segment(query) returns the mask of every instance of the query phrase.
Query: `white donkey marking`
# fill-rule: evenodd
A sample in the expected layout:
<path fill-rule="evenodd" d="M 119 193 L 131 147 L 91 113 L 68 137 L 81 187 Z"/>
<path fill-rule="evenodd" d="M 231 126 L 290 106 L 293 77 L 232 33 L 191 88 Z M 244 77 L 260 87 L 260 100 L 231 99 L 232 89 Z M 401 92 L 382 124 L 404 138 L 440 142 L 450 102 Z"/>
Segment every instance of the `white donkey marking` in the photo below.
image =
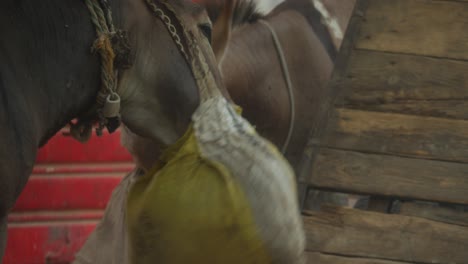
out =
<path fill-rule="evenodd" d="M 341 40 L 345 37 L 342 30 L 339 24 L 339 22 L 337 18 L 332 16 L 328 11 L 324 5 L 320 0 L 312 0 L 313 3 L 315 8 L 320 12 L 324 21 L 323 21 L 325 25 L 329 27 L 334 38 Z"/>
<path fill-rule="evenodd" d="M 264 13 L 268 13 L 275 7 L 279 4 L 285 1 L 283 0 L 257 0 L 258 10 Z"/>

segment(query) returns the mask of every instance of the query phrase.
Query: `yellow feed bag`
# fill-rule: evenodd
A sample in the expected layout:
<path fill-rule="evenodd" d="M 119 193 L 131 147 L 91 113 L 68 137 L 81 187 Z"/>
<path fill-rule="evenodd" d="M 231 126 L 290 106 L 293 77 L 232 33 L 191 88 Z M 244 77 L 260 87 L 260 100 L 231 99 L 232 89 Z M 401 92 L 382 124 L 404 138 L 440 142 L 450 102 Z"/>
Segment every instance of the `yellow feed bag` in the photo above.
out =
<path fill-rule="evenodd" d="M 195 135 L 191 127 L 184 136 L 173 146 L 165 152 L 161 161 L 148 173 L 134 184 L 129 194 L 127 208 L 127 218 L 129 230 L 131 249 L 131 263 L 138 264 L 217 264 L 255 264 L 272 263 L 260 238 L 253 218 L 252 211 L 243 192 L 228 170 L 221 164 L 203 158 L 200 154 Z"/>

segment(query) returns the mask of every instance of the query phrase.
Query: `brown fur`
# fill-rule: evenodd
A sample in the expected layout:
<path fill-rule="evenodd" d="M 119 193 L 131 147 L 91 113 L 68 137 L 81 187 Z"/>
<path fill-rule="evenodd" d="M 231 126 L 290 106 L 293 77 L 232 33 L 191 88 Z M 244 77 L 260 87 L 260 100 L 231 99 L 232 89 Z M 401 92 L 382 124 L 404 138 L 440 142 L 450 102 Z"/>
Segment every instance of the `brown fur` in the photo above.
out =
<path fill-rule="evenodd" d="M 252 16 L 239 14 L 254 14 L 255 7 L 251 1 L 247 0 L 243 1 L 239 0 L 234 8 L 235 12 L 233 18 L 242 21 L 239 26 L 233 29 L 228 46 L 224 53 L 225 58 L 220 65 L 226 87 L 233 100 L 243 108 L 243 115 L 256 127 L 260 134 L 264 136 L 280 148 L 284 143 L 290 122 L 289 95 L 270 33 L 264 25 L 245 19 Z M 312 20 L 304 17 L 302 7 L 312 8 L 312 5 L 299 3 L 300 0 L 292 0 L 284 3 L 267 15 L 254 15 L 268 21 L 276 31 L 282 43 L 294 88 L 294 94 L 296 101 L 296 113 L 295 128 L 286 156 L 293 166 L 297 168 L 306 142 L 308 133 L 314 126 L 318 111 L 322 100 L 327 97 L 326 85 L 331 74 L 333 63 L 328 54 L 324 44 L 310 25 Z M 127 138 L 124 145 L 131 149 L 136 161 L 145 168 L 151 167 L 151 159 L 144 157 L 143 153 L 149 153 L 144 148 L 158 148 L 147 140 L 124 134 Z M 219 2 L 214 1 L 207 4 L 220 8 Z M 137 150 L 132 144 L 142 147 Z M 329 40 L 328 44 L 334 47 Z"/>
<path fill-rule="evenodd" d="M 233 100 L 244 108 L 244 115 L 252 124 L 256 125 L 259 132 L 278 146 L 281 147 L 285 140 L 290 121 L 289 98 L 284 78 L 270 32 L 261 23 L 243 21 L 242 27 L 234 28 L 221 68 L 226 86 Z M 320 38 L 321 31 L 316 31 L 313 24 L 320 19 L 308 0 L 288 0 L 274 9 L 270 14 L 263 16 L 274 28 L 281 42 L 289 69 L 294 88 L 294 96 L 296 100 L 296 113 L 295 128 L 292 139 L 287 151 L 286 156 L 294 167 L 298 166 L 309 130 L 313 128 L 321 102 L 327 95 L 326 86 L 333 67 L 333 62 L 327 54 L 329 49 L 334 47 L 328 33 Z M 323 38 L 329 39 L 324 43 Z"/>
<path fill-rule="evenodd" d="M 275 47 L 271 38 L 271 34 L 267 28 L 261 24 L 255 23 L 250 25 L 246 25 L 240 30 L 234 32 L 221 69 L 229 92 L 234 101 L 242 107 L 244 116 L 256 127 L 260 134 L 269 139 L 279 147 L 283 145 L 286 138 L 290 120 L 289 96 Z M 308 132 L 311 128 L 322 99 L 326 97 L 326 84 L 331 73 L 333 65 L 317 36 L 310 30 L 307 22 L 299 13 L 292 11 L 286 11 L 268 17 L 268 21 L 275 29 L 281 41 L 293 84 L 296 103 L 296 113 L 295 128 L 292 136 L 292 140 L 286 152 L 286 156 L 293 166 L 297 166 L 303 150 Z M 249 47 L 262 47 L 253 49 Z"/>
<path fill-rule="evenodd" d="M 212 44 L 213 50 L 218 62 L 222 61 L 224 52 L 223 52 L 226 48 L 228 43 L 231 32 L 231 21 L 233 16 L 232 11 L 237 2 L 236 0 L 227 0 L 224 5 L 222 11 L 221 16 L 217 22 L 213 26 L 212 33 L 213 31 Z"/>
<path fill-rule="evenodd" d="M 228 48 L 225 52 L 224 59 L 221 63 L 221 68 L 226 86 L 233 100 L 244 108 L 244 115 L 251 123 L 255 125 L 259 133 L 273 142 L 277 147 L 281 148 L 285 141 L 290 121 L 290 109 L 289 96 L 276 51 L 269 31 L 260 23 L 244 21 L 241 26 L 234 28 Z M 328 97 L 327 83 L 329 79 L 333 65 L 333 54 L 326 56 L 330 49 L 334 50 L 334 43 L 341 44 L 327 34 L 321 36 L 320 33 L 328 29 L 323 25 L 316 25 L 321 22 L 317 11 L 309 12 L 313 7 L 309 2 L 301 0 L 292 0 L 284 3 L 275 8 L 271 13 L 263 17 L 273 26 L 281 41 L 291 75 L 296 103 L 296 115 L 293 134 L 285 155 L 298 173 L 304 147 L 310 130 L 316 128 L 319 110 L 324 99 Z M 342 8 L 341 3 L 328 3 L 329 13 L 340 14 L 338 18 L 342 21 L 343 31 L 350 16 L 353 5 L 347 5 L 348 9 Z M 325 194 L 318 197 L 341 204 L 346 202 L 345 196 Z M 316 208 L 321 201 L 314 201 L 308 203 L 308 208 Z M 318 26 L 321 30 L 315 31 Z"/>
<path fill-rule="evenodd" d="M 244 116 L 252 123 L 257 126 L 258 131 L 278 146 L 283 145 L 289 123 L 289 104 L 288 95 L 277 58 L 276 51 L 272 41 L 270 32 L 262 25 L 254 21 L 245 23 L 233 31 L 221 68 L 225 78 L 224 82 L 234 101 L 243 107 Z M 292 142 L 286 154 L 287 158 L 293 165 L 297 165 L 301 156 L 307 137 L 308 132 L 314 125 L 320 103 L 327 95 L 326 84 L 329 78 L 333 64 L 322 43 L 312 30 L 307 19 L 302 16 L 300 12 L 292 9 L 273 13 L 265 17 L 275 29 L 282 43 L 295 89 L 297 120 Z M 151 140 L 136 136 L 124 129 L 122 139 L 123 144 L 129 149 L 140 167 L 149 170 L 158 154 L 159 145 Z M 95 249 L 99 244 L 112 242 L 114 234 L 120 232 L 120 227 L 115 226 L 106 233 L 98 230 L 95 232 L 102 232 L 100 237 L 92 235 L 79 255 L 87 255 L 86 250 Z M 101 230 L 107 228 L 105 222 L 112 218 L 123 219 L 123 212 L 114 206 L 106 210 L 106 217 L 100 225 Z M 125 252 L 109 249 L 111 252 L 103 252 L 99 254 L 111 254 L 114 258 L 122 260 Z M 109 258 L 103 258 L 107 261 L 99 264 L 114 264 L 127 262 L 114 262 Z M 129 181 L 124 181 L 121 186 L 126 186 Z M 74 264 L 89 263 L 95 262 L 78 262 Z"/>

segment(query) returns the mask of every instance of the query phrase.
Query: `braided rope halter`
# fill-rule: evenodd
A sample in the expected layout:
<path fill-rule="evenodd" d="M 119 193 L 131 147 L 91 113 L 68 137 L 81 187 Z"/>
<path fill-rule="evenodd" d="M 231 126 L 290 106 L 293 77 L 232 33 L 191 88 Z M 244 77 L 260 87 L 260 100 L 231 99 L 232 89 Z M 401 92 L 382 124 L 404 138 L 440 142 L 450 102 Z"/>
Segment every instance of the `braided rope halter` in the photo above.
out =
<path fill-rule="evenodd" d="M 81 118 L 75 124 L 70 123 L 70 135 L 81 142 L 87 142 L 91 136 L 93 122 L 96 118 L 97 113 L 99 124 L 95 131 L 98 136 L 102 135 L 102 132 L 105 126 L 111 134 L 120 126 L 120 97 L 117 90 L 118 70 L 130 67 L 130 49 L 126 32 L 119 30 L 116 31 L 112 20 L 112 13 L 106 0 L 84 0 L 91 15 L 91 19 L 96 29 L 97 38 L 92 47 L 92 51 L 100 53 L 101 59 L 101 88 L 98 93 L 95 104 L 92 109 Z M 166 0 L 162 0 L 158 2 L 159 6 L 152 0 L 144 0 L 150 10 L 163 22 L 182 55 L 189 65 L 199 88 L 200 100 L 202 102 L 209 98 L 221 96 L 221 92 L 217 89 L 208 89 L 206 83 L 214 81 L 206 60 L 202 54 L 192 32 L 188 31 L 175 11 L 172 7 Z M 186 42 L 182 43 L 182 39 L 172 21 L 171 16 L 178 22 L 177 26 L 181 28 L 183 38 Z"/>
<path fill-rule="evenodd" d="M 96 129 L 96 134 L 100 137 L 105 126 L 111 134 L 120 126 L 120 97 L 117 91 L 118 71 L 131 66 L 130 59 L 130 48 L 127 35 L 124 31 L 115 29 L 112 18 L 112 14 L 107 0 L 85 0 L 85 3 L 90 13 L 92 22 L 96 30 L 97 38 L 92 46 L 91 51 L 99 53 L 101 58 L 101 87 L 97 95 L 95 105 L 75 123 L 70 123 L 70 135 L 77 140 L 84 143 L 90 139 L 93 125 L 97 115 L 98 125 Z"/>

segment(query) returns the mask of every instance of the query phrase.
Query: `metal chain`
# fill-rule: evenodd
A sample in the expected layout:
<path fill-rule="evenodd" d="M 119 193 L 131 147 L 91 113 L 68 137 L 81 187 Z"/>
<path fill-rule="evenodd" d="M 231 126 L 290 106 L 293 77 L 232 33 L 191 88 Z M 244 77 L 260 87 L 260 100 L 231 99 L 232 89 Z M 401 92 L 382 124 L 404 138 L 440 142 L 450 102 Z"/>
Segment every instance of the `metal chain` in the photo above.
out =
<path fill-rule="evenodd" d="M 153 0 L 145 0 L 145 1 L 149 7 L 154 13 L 155 15 L 159 17 L 166 26 L 171 36 L 186 60 L 189 61 L 189 57 L 186 52 L 181 40 L 180 36 L 178 35 L 176 27 L 172 24 L 171 18 L 166 15 L 163 10 L 156 6 Z M 167 4 L 166 6 L 165 4 L 166 8 L 170 9 Z M 171 10 L 174 14 L 173 10 Z"/>
<path fill-rule="evenodd" d="M 209 74 L 210 69 L 205 57 L 201 54 L 199 46 L 194 35 L 185 26 L 182 19 L 177 15 L 177 13 L 167 1 L 159 1 L 171 14 L 179 23 L 179 25 L 182 29 L 182 33 L 185 41 L 188 48 L 188 52 L 186 51 L 176 28 L 172 22 L 171 18 L 166 15 L 163 9 L 157 7 L 153 0 L 145 0 L 150 9 L 154 12 L 156 16 L 160 18 L 166 26 L 173 39 L 189 65 L 198 85 L 200 96 L 200 100 L 204 101 L 209 98 L 222 95 L 218 89 L 209 89 L 207 82 L 214 81 L 213 79 L 209 81 L 206 78 Z"/>
<path fill-rule="evenodd" d="M 197 42 L 195 37 L 191 32 L 187 30 L 182 22 L 180 22 L 186 41 L 192 56 L 192 60 L 189 62 L 195 77 L 199 81 L 206 80 L 207 75 L 209 74 L 210 68 L 207 63 L 205 56 L 200 54 L 200 48 Z M 202 84 L 198 83 L 199 87 L 200 96 L 202 101 L 208 98 L 215 96 L 220 95 L 219 89 L 209 89 L 206 84 Z M 169 11 L 171 11 L 178 21 L 183 21 L 177 14 L 173 8 L 165 1 L 161 1 Z M 198 60 L 195 59 L 198 58 Z"/>

